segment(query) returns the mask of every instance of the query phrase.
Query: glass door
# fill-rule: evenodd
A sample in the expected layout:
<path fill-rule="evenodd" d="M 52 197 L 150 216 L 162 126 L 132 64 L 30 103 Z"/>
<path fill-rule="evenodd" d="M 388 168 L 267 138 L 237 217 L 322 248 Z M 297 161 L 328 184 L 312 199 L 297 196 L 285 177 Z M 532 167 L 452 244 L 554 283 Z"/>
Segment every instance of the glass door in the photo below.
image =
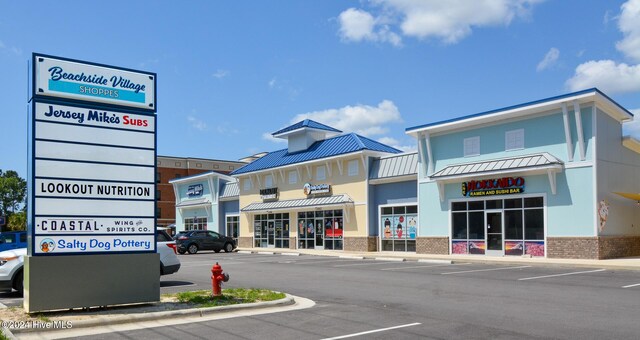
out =
<path fill-rule="evenodd" d="M 315 249 L 324 249 L 324 223 L 323 225 L 324 219 L 322 218 L 316 218 L 315 221 L 315 237 L 316 242 L 315 243 Z"/>
<path fill-rule="evenodd" d="M 270 248 L 275 248 L 275 232 L 274 221 L 270 219 L 267 223 L 267 240 L 268 242 L 267 247 Z"/>
<path fill-rule="evenodd" d="M 502 211 L 485 211 L 486 237 L 486 255 L 493 256 L 504 256 L 503 239 L 503 217 Z"/>

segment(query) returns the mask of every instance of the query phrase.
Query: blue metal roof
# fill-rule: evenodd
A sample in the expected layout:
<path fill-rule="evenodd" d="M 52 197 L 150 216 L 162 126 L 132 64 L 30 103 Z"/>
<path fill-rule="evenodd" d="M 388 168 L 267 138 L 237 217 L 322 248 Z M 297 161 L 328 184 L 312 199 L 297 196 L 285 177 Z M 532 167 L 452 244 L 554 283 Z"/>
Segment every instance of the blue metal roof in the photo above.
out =
<path fill-rule="evenodd" d="M 469 115 L 436 122 L 410 127 L 405 129 L 406 132 L 439 125 L 468 119 L 499 112 L 511 110 L 552 101 L 575 96 L 593 92 L 599 93 L 632 117 L 634 117 L 632 113 L 618 103 L 614 101 L 609 97 L 598 89 L 596 87 L 584 90 L 575 92 L 525 103 L 479 113 Z"/>
<path fill-rule="evenodd" d="M 389 146 L 359 135 L 351 133 L 315 142 L 306 150 L 293 153 L 289 153 L 288 149 L 284 149 L 272 152 L 232 172 L 231 175 L 237 175 L 257 171 L 319 159 L 365 150 L 376 151 L 390 153 L 401 153 L 401 151 Z"/>
<path fill-rule="evenodd" d="M 304 119 L 306 120 L 301 121 L 290 126 L 284 128 L 273 133 L 274 136 L 280 134 L 298 129 L 306 127 L 309 128 L 330 131 L 339 133 L 343 132 L 334 128 L 317 122 L 309 119 Z"/>

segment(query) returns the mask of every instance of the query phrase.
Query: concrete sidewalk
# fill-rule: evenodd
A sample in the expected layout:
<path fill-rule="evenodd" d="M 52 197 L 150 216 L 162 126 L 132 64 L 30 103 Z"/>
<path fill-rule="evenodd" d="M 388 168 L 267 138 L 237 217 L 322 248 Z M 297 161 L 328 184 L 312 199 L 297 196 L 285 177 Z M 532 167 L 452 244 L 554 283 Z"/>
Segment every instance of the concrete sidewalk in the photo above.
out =
<path fill-rule="evenodd" d="M 301 249 L 295 250 L 289 249 L 267 248 L 238 248 L 238 253 L 273 254 L 291 255 L 293 256 L 302 254 L 307 255 L 357 258 L 368 259 L 385 259 L 399 261 L 412 261 L 446 263 L 456 263 L 465 262 L 484 263 L 529 264 L 586 267 L 591 267 L 617 269 L 640 270 L 640 256 L 624 258 L 600 260 L 578 259 L 565 259 L 511 256 L 497 257 L 492 257 L 481 255 L 444 255 L 424 254 L 393 252 L 357 252 L 326 250 L 313 250 Z"/>

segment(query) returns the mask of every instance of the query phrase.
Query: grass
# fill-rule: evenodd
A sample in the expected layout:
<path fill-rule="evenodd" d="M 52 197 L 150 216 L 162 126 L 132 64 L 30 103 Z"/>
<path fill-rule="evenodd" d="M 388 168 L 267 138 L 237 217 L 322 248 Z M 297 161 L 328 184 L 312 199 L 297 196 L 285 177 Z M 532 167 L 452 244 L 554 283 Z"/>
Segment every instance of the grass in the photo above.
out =
<path fill-rule="evenodd" d="M 199 307 L 209 307 L 258 302 L 279 300 L 285 297 L 286 294 L 264 289 L 256 289 L 252 288 L 248 289 L 244 288 L 235 288 L 231 289 L 223 289 L 221 297 L 213 297 L 211 290 L 205 290 L 177 293 L 175 295 L 179 302 L 195 304 Z"/>

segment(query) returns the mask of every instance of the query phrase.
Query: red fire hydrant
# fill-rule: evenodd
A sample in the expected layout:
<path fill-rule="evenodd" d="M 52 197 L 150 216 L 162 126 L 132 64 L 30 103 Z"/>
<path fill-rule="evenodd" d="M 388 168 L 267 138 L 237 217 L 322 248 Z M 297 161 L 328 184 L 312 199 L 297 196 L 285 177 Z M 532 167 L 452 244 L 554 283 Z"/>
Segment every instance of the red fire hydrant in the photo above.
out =
<path fill-rule="evenodd" d="M 212 282 L 213 296 L 215 297 L 220 296 L 223 294 L 221 293 L 222 287 L 221 289 L 222 282 L 227 282 L 229 279 L 229 275 L 225 273 L 223 273 L 223 271 L 220 265 L 216 262 L 216 263 L 212 268 L 211 273 L 212 271 Z"/>

